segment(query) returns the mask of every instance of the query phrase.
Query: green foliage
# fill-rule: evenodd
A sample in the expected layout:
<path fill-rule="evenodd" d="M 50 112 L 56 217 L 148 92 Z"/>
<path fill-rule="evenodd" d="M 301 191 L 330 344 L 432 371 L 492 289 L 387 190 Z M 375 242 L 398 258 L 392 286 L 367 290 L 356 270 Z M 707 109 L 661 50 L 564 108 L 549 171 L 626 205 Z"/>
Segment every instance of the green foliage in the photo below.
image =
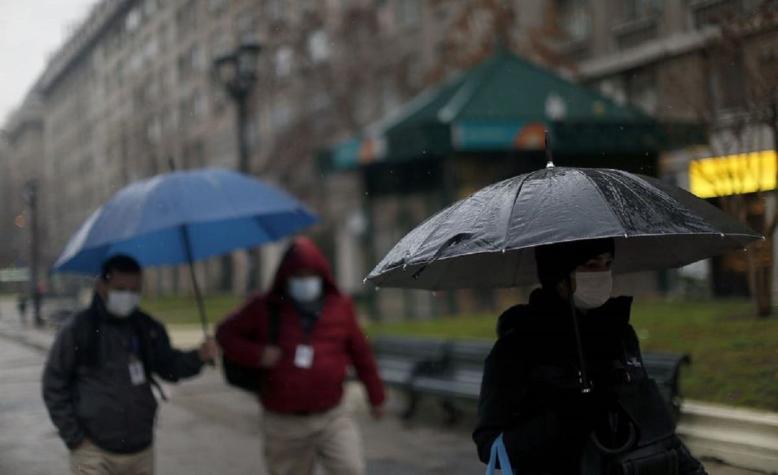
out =
<path fill-rule="evenodd" d="M 156 318 L 167 324 L 200 324 L 199 315 L 197 305 L 194 297 L 174 296 L 166 296 L 162 297 L 152 297 L 144 298 L 141 304 L 142 308 Z M 204 299 L 206 314 L 210 323 L 214 324 L 220 321 L 230 312 L 238 307 L 242 301 L 240 297 L 232 295 L 212 295 Z"/>
<path fill-rule="evenodd" d="M 681 387 L 684 396 L 695 400 L 778 411 L 778 318 L 757 319 L 749 302 L 737 300 L 699 302 L 637 301 L 633 310 L 632 323 L 640 339 L 643 351 L 669 351 L 691 354 L 692 365 L 683 369 Z M 461 339 L 494 339 L 496 315 L 467 315 L 420 321 L 408 321 L 369 325 L 368 332 L 371 336 L 384 334 L 425 336 Z"/>

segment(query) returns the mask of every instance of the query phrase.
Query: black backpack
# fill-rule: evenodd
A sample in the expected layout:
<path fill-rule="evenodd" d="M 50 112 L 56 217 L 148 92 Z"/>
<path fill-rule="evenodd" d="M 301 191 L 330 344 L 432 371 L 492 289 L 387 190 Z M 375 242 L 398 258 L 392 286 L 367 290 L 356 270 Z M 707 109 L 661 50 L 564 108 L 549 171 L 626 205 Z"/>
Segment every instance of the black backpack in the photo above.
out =
<path fill-rule="evenodd" d="M 255 394 L 259 392 L 266 378 L 267 369 L 245 366 L 231 360 L 225 355 L 223 355 L 222 362 L 222 369 L 226 382 L 230 385 Z M 269 316 L 268 325 L 268 344 L 277 344 L 279 339 L 280 325 L 280 314 L 276 305 L 268 305 Z"/>

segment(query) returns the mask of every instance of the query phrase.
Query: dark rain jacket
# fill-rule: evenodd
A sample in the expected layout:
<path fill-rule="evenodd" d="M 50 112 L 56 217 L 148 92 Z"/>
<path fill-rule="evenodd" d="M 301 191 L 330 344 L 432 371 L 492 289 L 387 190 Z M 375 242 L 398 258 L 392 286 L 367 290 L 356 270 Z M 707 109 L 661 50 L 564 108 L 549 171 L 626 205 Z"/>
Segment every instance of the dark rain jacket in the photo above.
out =
<path fill-rule="evenodd" d="M 96 295 L 91 306 L 70 319 L 60 331 L 49 353 L 43 376 L 43 397 L 51 418 L 65 444 L 71 449 L 77 447 L 85 438 L 106 451 L 124 454 L 134 453 L 148 448 L 152 443 L 157 403 L 150 384 L 154 375 L 170 382 L 198 374 L 202 365 L 196 350 L 184 352 L 173 349 L 163 325 L 141 311 L 137 311 L 124 320 L 109 316 L 100 297 Z M 144 362 L 147 382 L 137 385 L 132 384 L 129 367 L 132 355 Z"/>
<path fill-rule="evenodd" d="M 335 407 L 341 400 L 348 367 L 353 366 L 364 385 L 371 404 L 376 407 L 382 404 L 385 397 L 383 384 L 380 379 L 372 352 L 358 323 L 352 301 L 338 290 L 325 258 L 311 240 L 299 237 L 281 261 L 272 289 L 266 294 L 249 299 L 244 306 L 228 317 L 220 324 L 216 336 L 227 358 L 241 365 L 258 368 L 262 352 L 269 341 L 269 306 L 277 309 L 279 321 L 278 345 L 282 351 L 282 357 L 278 363 L 267 371 L 260 392 L 260 399 L 265 409 L 283 414 L 305 414 L 321 412 Z M 306 322 L 297 306 L 286 295 L 286 284 L 291 275 L 302 268 L 314 271 L 323 278 L 324 297 L 319 317 L 306 332 Z M 312 367 L 300 368 L 293 364 L 297 345 L 310 345 L 314 352 Z"/>
<path fill-rule="evenodd" d="M 625 388 L 643 400 L 638 402 L 655 408 L 664 405 L 657 393 L 643 392 L 644 384 L 648 384 L 637 337 L 629 322 L 631 297 L 612 298 L 601 307 L 591 310 L 579 318 L 582 343 L 587 369 L 594 388 L 590 394 L 583 394 L 580 389 L 577 354 L 569 303 L 542 288 L 531 293 L 529 304 L 511 307 L 500 318 L 498 326 L 498 340 L 486 360 L 479 404 L 479 420 L 473 435 L 481 461 L 488 462 L 493 441 L 501 433 L 515 472 L 524 475 L 565 475 L 603 472 L 591 471 L 591 464 L 582 472 L 582 459 L 592 459 L 585 453 L 591 450 L 590 434 Z M 680 474 L 705 474 L 704 470 L 673 433 L 671 427 L 645 427 L 644 431 L 665 430 L 669 435 L 670 443 L 680 456 Z"/>

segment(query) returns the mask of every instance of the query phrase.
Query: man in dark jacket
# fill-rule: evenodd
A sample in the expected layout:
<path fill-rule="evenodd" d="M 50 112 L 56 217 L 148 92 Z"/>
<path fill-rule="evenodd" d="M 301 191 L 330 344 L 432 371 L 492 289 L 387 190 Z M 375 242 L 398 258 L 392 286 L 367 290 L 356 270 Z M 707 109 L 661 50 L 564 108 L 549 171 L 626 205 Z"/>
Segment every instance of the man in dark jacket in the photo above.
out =
<path fill-rule="evenodd" d="M 150 385 L 155 384 L 154 375 L 172 382 L 199 374 L 204 362 L 212 360 L 218 353 L 214 339 L 209 339 L 197 350 L 183 352 L 172 348 L 164 326 L 138 309 L 142 279 L 141 268 L 132 257 L 117 255 L 108 259 L 103 265 L 91 306 L 72 317 L 59 333 L 49 353 L 43 376 L 43 397 L 52 420 L 71 453 L 71 469 L 74 474 L 117 475 L 153 474 L 153 429 L 157 404 Z"/>
<path fill-rule="evenodd" d="M 266 375 L 259 395 L 264 411 L 265 459 L 271 475 L 312 475 L 317 461 L 332 475 L 358 475 L 364 473 L 365 466 L 361 450 L 361 441 L 355 425 L 342 402 L 343 388 L 349 365 L 353 365 L 359 378 L 365 386 L 374 417 L 380 417 L 385 394 L 370 348 L 358 324 L 352 301 L 338 290 L 325 258 L 310 239 L 297 238 L 283 257 L 271 289 L 267 294 L 249 299 L 242 308 L 227 318 L 218 328 L 217 337 L 226 358 L 244 366 L 265 369 Z M 276 319 L 278 330 L 275 337 L 270 336 L 270 319 Z"/>
<path fill-rule="evenodd" d="M 706 474 L 704 469 L 675 435 L 673 423 L 654 383 L 649 380 L 644 368 L 637 337 L 629 322 L 631 297 L 610 298 L 614 246 L 612 238 L 544 246 L 535 250 L 541 288 L 532 292 L 528 304 L 511 307 L 500 318 L 498 325 L 499 338 L 486 361 L 479 404 L 479 421 L 473 436 L 482 462 L 488 462 L 492 444 L 501 433 L 514 470 L 522 475 L 622 474 L 629 463 L 638 475 Z M 573 323 L 573 311 L 578 322 L 585 369 L 582 373 Z M 589 378 L 588 388 L 584 388 L 583 373 Z"/>

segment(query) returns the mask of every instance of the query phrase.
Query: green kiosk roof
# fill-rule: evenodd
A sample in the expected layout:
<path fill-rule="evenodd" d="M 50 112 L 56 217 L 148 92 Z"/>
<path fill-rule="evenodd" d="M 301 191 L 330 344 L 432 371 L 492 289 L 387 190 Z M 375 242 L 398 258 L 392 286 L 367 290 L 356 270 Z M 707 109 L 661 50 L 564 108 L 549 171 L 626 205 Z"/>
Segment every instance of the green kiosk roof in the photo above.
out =
<path fill-rule="evenodd" d="M 325 168 L 339 170 L 379 161 L 406 160 L 431 156 L 444 156 L 458 152 L 493 152 L 517 150 L 538 150 L 544 147 L 544 130 L 550 132 L 555 153 L 583 154 L 606 153 L 654 153 L 669 146 L 677 138 L 698 143 L 705 140 L 700 128 L 689 124 L 659 124 L 652 118 L 634 108 L 620 105 L 596 91 L 579 85 L 501 49 L 486 61 L 432 89 L 422 93 L 385 118 L 369 126 L 358 136 L 336 145 L 324 153 Z"/>

